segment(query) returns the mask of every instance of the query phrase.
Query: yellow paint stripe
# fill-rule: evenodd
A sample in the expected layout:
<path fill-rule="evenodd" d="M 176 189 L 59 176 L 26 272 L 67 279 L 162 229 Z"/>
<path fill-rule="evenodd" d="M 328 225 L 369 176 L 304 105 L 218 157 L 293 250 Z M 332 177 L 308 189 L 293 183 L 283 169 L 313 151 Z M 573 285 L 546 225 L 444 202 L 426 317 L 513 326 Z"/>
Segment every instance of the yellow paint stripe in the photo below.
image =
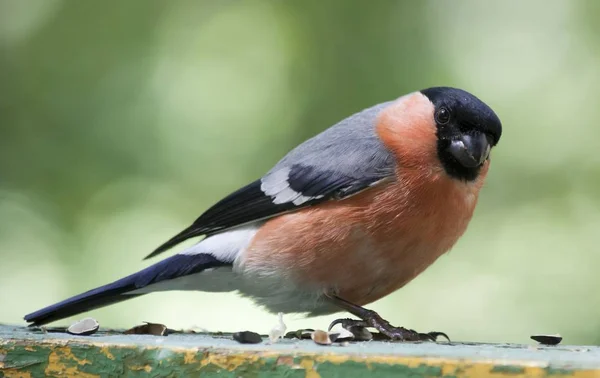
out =
<path fill-rule="evenodd" d="M 48 376 L 63 375 L 69 377 L 77 376 L 83 378 L 99 378 L 99 375 L 85 373 L 78 370 L 77 366 L 68 367 L 65 363 L 71 361 L 77 362 L 78 365 L 84 365 L 92 363 L 86 359 L 81 360 L 75 357 L 68 346 L 63 347 L 56 347 L 50 354 L 48 358 L 48 364 L 45 370 L 45 374 Z"/>

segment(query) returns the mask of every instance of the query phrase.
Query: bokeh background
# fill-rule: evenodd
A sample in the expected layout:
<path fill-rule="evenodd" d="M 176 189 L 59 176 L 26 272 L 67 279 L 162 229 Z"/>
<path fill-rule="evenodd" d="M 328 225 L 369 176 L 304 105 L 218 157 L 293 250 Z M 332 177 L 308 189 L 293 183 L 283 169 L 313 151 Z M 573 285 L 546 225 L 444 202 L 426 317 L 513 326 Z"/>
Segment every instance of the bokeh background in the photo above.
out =
<path fill-rule="evenodd" d="M 504 122 L 504 135 L 493 155 L 492 169 L 470 229 L 453 250 L 405 288 L 370 306 L 394 323 L 425 331 L 442 329 L 458 340 L 528 342 L 533 333 L 561 333 L 567 343 L 600 343 L 600 160 L 598 135 L 600 114 L 600 2 L 594 1 L 326 1 L 126 1 L 0 0 L 0 322 L 21 324 L 23 314 L 146 267 L 142 258 L 223 196 L 263 174 L 293 146 L 362 108 L 429 86 L 448 85 L 468 89 L 492 106 Z M 154 294 L 90 313 L 104 326 L 129 327 L 144 321 L 162 322 L 171 327 L 232 331 L 246 329 L 266 332 L 276 324 L 276 318 L 235 295 L 172 292 Z M 289 328 L 325 327 L 333 317 L 307 319 L 290 314 L 284 318 Z"/>

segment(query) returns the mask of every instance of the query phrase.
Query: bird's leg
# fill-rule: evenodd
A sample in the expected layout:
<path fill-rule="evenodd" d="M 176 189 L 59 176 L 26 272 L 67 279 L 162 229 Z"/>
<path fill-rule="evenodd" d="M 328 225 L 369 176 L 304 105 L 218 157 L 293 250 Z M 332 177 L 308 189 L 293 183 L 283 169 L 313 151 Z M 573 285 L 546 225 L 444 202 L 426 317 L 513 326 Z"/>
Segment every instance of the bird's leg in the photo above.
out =
<path fill-rule="evenodd" d="M 326 294 L 326 296 L 331 303 L 360 318 L 362 320 L 348 319 L 337 319 L 330 324 L 329 330 L 337 324 L 341 324 L 344 328 L 348 329 L 351 327 L 372 327 L 393 340 L 404 341 L 435 341 L 440 336 L 444 337 L 450 341 L 447 335 L 442 332 L 438 332 L 420 333 L 413 330 L 402 327 L 394 327 L 387 321 L 374 311 L 361 307 L 332 294 Z"/>

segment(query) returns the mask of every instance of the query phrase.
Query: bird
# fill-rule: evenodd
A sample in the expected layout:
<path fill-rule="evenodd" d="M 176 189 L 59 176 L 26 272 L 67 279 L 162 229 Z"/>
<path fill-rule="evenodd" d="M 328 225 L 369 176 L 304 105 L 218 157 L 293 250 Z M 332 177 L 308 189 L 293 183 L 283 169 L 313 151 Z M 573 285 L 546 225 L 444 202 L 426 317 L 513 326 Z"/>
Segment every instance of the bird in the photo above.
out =
<path fill-rule="evenodd" d="M 430 339 L 442 333 L 420 333 L 408 328 L 394 326 L 365 306 L 402 288 L 453 247 L 466 230 L 473 214 L 491 162 L 490 153 L 500 140 L 503 125 L 495 112 L 475 95 L 458 88 L 439 86 L 412 92 L 357 112 L 300 144 L 285 155 L 263 176 L 228 195 L 201 214 L 192 224 L 157 248 L 146 259 L 154 257 L 191 238 L 202 237 L 197 243 L 138 272 L 26 315 L 24 319 L 31 326 L 38 326 L 157 291 L 186 290 L 222 293 L 236 292 L 272 313 L 296 313 L 312 316 L 348 312 L 359 319 L 341 318 L 330 325 L 371 327 L 392 340 L 406 341 Z"/>

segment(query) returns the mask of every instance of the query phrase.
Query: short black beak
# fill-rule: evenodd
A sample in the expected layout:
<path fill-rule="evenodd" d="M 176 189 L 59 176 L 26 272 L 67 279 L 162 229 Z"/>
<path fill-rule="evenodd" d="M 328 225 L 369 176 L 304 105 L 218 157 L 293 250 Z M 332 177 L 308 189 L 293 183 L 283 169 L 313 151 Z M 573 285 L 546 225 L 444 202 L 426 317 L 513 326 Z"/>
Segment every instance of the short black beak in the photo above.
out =
<path fill-rule="evenodd" d="M 485 134 L 477 132 L 473 134 L 465 134 L 458 139 L 452 141 L 448 149 L 454 158 L 464 166 L 468 168 L 472 168 L 480 166 L 488 158 L 491 147 Z"/>

